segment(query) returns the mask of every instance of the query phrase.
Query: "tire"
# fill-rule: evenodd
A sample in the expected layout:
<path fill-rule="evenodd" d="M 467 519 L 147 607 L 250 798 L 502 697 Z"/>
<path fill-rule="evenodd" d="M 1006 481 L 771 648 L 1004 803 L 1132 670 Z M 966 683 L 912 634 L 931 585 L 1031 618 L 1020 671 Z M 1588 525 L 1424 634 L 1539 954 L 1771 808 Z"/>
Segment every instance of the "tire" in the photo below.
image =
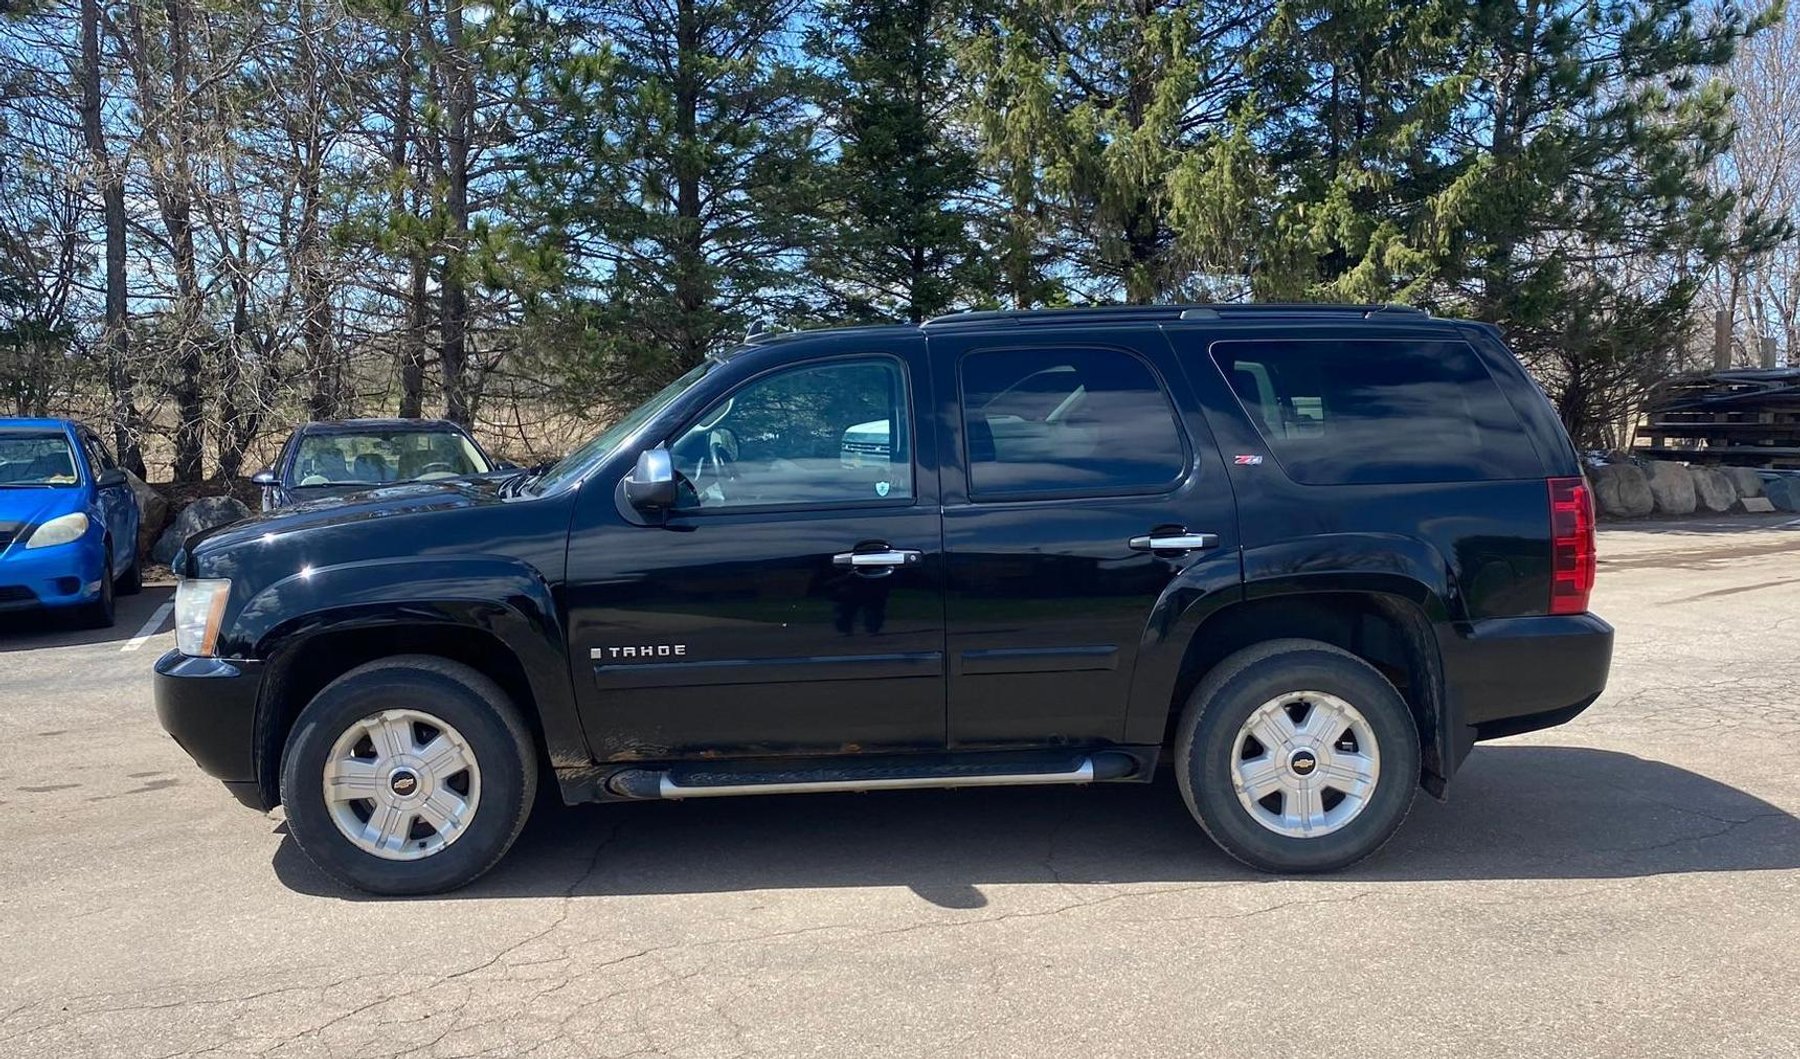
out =
<path fill-rule="evenodd" d="M 290 832 L 304 853 L 326 874 L 347 885 L 380 895 L 431 894 L 463 887 L 493 867 L 509 849 L 524 826 L 536 792 L 538 767 L 534 739 L 516 707 L 492 680 L 468 666 L 434 656 L 410 655 L 377 660 L 352 670 L 329 684 L 303 709 L 286 741 L 279 788 Z M 375 783 L 374 793 L 384 800 L 326 797 L 326 762 L 347 772 L 343 790 L 363 790 L 350 784 Z M 457 797 L 444 802 L 466 807 L 459 826 L 439 831 L 425 814 L 443 790 Z M 385 757 L 372 741 L 397 728 L 414 736 L 416 746 Z M 430 766 L 431 757 L 448 754 L 448 747 L 460 754 L 439 774 Z M 398 792 L 425 800 L 405 807 Z M 389 820 L 412 820 L 384 830 L 376 825 Z M 413 776 L 410 790 L 402 790 L 403 772 Z M 346 829 L 369 828 L 358 841 Z M 372 843 L 370 833 L 386 836 Z"/>
<path fill-rule="evenodd" d="M 1410 810 L 1420 779 L 1420 747 L 1416 723 L 1405 701 L 1385 677 L 1366 662 L 1337 647 L 1311 640 L 1285 639 L 1263 643 L 1235 653 L 1218 664 L 1192 693 L 1176 731 L 1175 766 L 1179 787 L 1189 809 L 1206 833 L 1232 857 L 1255 869 L 1273 873 L 1315 873 L 1339 870 L 1370 856 L 1391 838 Z M 1272 742 L 1285 734 L 1281 749 L 1272 751 L 1254 738 L 1259 730 Z M 1337 736 L 1317 734 L 1332 731 L 1340 718 L 1347 722 Z M 1259 801 L 1255 794 L 1276 784 L 1281 786 Z M 1365 753 L 1364 741 L 1373 742 L 1373 753 Z"/>
<path fill-rule="evenodd" d="M 118 580 L 116 586 L 116 595 L 136 595 L 142 590 L 142 565 L 141 558 L 134 553 L 131 564 L 123 575 Z"/>
<path fill-rule="evenodd" d="M 115 623 L 116 585 L 112 571 L 112 556 L 109 548 L 103 555 L 100 580 L 100 596 L 92 602 L 82 605 L 77 612 L 77 620 L 80 627 L 97 629 L 112 627 Z"/>

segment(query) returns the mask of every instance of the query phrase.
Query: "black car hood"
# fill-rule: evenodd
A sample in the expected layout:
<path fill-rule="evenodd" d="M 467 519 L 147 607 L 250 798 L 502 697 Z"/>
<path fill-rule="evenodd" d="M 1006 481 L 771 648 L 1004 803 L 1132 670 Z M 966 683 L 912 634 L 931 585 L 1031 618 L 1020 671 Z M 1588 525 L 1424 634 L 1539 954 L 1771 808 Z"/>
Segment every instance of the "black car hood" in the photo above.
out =
<path fill-rule="evenodd" d="M 484 478 L 449 480 L 355 489 L 279 508 L 195 535 L 187 543 L 189 553 L 196 554 L 230 548 L 240 543 L 320 529 L 393 518 L 492 506 L 496 507 L 521 501 L 499 496 L 500 479 Z"/>

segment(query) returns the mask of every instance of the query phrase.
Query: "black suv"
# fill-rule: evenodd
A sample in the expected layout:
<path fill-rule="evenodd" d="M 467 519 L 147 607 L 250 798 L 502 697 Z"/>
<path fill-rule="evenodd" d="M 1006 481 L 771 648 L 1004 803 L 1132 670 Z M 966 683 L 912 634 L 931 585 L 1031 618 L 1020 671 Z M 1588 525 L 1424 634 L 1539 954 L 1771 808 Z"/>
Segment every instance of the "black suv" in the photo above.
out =
<path fill-rule="evenodd" d="M 1192 813 L 1224 850 L 1258 869 L 1330 871 L 1369 855 L 1397 829 L 1420 786 L 1438 797 L 1475 741 L 1561 724 L 1592 703 L 1605 686 L 1613 631 L 1586 610 L 1595 567 L 1592 508 L 1575 452 L 1544 397 L 1488 326 L 1389 307 L 1217 306 L 966 313 L 922 324 L 766 336 L 709 359 L 554 467 L 501 480 L 407 485 L 326 508 L 268 514 L 193 538 L 177 561 L 178 648 L 156 662 L 158 716 L 201 766 L 259 809 L 284 803 L 292 837 L 330 875 L 373 892 L 419 894 L 463 885 L 496 863 L 516 837 L 546 772 L 568 803 L 897 788 L 1148 781 L 1167 762 Z"/>

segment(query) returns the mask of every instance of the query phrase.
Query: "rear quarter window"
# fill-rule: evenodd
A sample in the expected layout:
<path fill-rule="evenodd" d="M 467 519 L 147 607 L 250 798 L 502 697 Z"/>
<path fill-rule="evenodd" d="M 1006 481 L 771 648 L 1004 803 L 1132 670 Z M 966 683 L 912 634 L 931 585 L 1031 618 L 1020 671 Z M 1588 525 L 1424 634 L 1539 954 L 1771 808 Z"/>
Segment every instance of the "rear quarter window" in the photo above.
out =
<path fill-rule="evenodd" d="M 1316 485 L 1478 481 L 1541 477 L 1544 470 L 1517 416 L 1474 350 L 1463 341 L 1353 340 L 1225 341 L 1213 343 L 1210 355 L 1285 473 L 1298 482 Z"/>

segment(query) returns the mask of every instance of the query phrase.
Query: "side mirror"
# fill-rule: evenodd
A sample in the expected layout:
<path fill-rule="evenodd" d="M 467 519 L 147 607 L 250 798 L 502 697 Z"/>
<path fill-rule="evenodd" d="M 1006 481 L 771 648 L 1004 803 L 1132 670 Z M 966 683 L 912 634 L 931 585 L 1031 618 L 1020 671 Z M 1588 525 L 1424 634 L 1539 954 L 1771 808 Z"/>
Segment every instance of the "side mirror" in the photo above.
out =
<path fill-rule="evenodd" d="M 261 487 L 274 487 L 277 483 L 277 479 L 272 469 L 264 468 L 251 476 L 251 482 Z"/>
<path fill-rule="evenodd" d="M 127 481 L 124 470 L 117 468 L 102 470 L 95 478 L 96 487 L 107 488 L 125 485 Z"/>
<path fill-rule="evenodd" d="M 518 464 L 512 461 L 505 460 L 501 460 L 494 463 L 494 470 L 499 471 L 512 471 L 520 469 Z"/>
<path fill-rule="evenodd" d="M 664 511 L 675 506 L 677 499 L 677 489 L 671 455 L 666 448 L 661 447 L 644 451 L 639 455 L 635 468 L 624 480 L 625 499 L 635 508 L 645 511 Z"/>

